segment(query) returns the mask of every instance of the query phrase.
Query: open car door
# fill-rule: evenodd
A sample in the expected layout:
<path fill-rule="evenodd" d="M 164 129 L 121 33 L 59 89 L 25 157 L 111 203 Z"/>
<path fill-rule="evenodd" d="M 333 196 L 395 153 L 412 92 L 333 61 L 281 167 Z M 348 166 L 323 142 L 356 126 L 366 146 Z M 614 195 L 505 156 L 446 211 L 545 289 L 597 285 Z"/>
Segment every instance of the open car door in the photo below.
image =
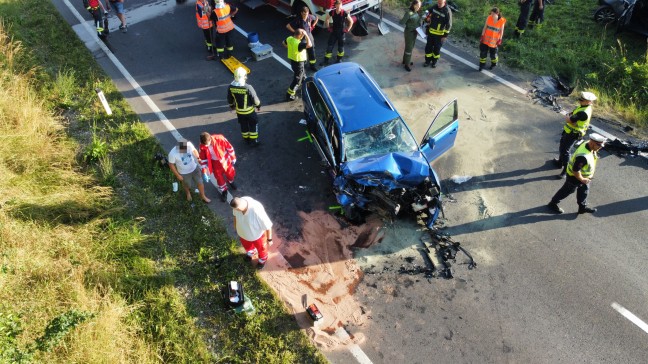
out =
<path fill-rule="evenodd" d="M 429 127 L 425 135 L 421 145 L 421 149 L 429 162 L 433 161 L 453 146 L 457 135 L 459 127 L 457 101 L 455 98 L 454 100 L 445 105 L 442 109 L 436 116 Z"/>

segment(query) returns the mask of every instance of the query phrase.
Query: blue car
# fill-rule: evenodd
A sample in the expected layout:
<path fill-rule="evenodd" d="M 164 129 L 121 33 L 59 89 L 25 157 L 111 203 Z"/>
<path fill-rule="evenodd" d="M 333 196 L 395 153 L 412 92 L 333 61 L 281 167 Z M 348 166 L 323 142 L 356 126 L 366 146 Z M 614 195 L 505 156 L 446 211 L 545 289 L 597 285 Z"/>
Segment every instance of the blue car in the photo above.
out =
<path fill-rule="evenodd" d="M 394 217 L 405 214 L 423 214 L 427 226 L 431 228 L 441 209 L 441 188 L 439 178 L 430 163 L 452 147 L 458 132 L 458 113 L 456 100 L 451 101 L 437 114 L 428 129 L 422 142 L 418 142 L 394 106 L 367 71 L 355 63 L 346 62 L 327 66 L 305 80 L 302 90 L 305 116 L 308 130 L 315 146 L 332 178 L 334 193 L 346 216 L 352 221 L 361 222 L 367 213 L 377 213 L 385 217 Z"/>

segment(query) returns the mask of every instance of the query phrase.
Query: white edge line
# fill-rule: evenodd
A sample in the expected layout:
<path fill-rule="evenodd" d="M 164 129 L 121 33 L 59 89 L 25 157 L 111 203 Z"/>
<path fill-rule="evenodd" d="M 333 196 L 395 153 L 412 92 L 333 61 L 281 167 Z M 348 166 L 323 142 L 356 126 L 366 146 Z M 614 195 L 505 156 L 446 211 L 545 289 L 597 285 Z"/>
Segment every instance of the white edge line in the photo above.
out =
<path fill-rule="evenodd" d="M 285 60 L 276 54 L 275 50 L 273 48 L 272 57 L 288 69 L 291 70 L 292 68 L 290 64 Z M 239 26 L 235 25 L 235 29 L 247 39 L 248 35 L 248 33 L 241 28 Z"/>
<path fill-rule="evenodd" d="M 618 312 L 627 319 L 633 323 L 646 333 L 648 333 L 648 325 L 635 315 L 616 302 L 613 302 L 611 305 L 612 308 Z"/>
<path fill-rule="evenodd" d="M 373 364 L 369 358 L 362 350 L 357 344 L 351 344 L 347 346 L 349 350 L 356 360 L 361 364 Z M 344 328 L 338 327 L 334 335 L 343 340 L 350 340 L 350 337 Z"/>

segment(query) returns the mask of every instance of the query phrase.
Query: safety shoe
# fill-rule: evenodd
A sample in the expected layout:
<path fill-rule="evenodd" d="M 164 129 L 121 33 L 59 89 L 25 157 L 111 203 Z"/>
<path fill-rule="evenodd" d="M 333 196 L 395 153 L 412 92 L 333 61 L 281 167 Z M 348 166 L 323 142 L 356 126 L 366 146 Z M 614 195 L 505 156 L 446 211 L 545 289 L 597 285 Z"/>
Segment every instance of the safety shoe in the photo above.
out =
<path fill-rule="evenodd" d="M 221 194 L 220 198 L 222 202 L 226 202 L 227 198 L 227 194 L 228 194 L 227 190 L 225 190 L 221 192 Z"/>
<path fill-rule="evenodd" d="M 229 185 L 232 190 L 237 190 L 237 187 L 235 183 L 234 182 L 230 182 Z"/>
<path fill-rule="evenodd" d="M 328 65 L 329 65 L 329 58 L 326 58 L 325 56 L 323 63 L 321 64 L 325 66 Z"/>
<path fill-rule="evenodd" d="M 405 65 L 404 67 L 406 71 L 411 72 L 412 70 L 410 66 L 409 65 Z"/>
<path fill-rule="evenodd" d="M 566 177 L 566 173 L 567 172 L 563 171 L 558 175 L 555 177 L 558 179 L 564 179 Z"/>
<path fill-rule="evenodd" d="M 435 68 L 436 68 L 437 61 L 436 60 L 432 62 L 431 61 L 430 67 Z"/>
<path fill-rule="evenodd" d="M 247 262 L 251 262 L 253 257 L 253 254 L 245 254 L 244 256 L 244 260 Z"/>
<path fill-rule="evenodd" d="M 429 62 L 425 62 L 423 65 L 423 67 L 427 67 L 431 65 L 430 64 Z"/>
<path fill-rule="evenodd" d="M 557 205 L 559 204 L 552 202 L 550 202 L 547 206 L 549 209 L 558 214 L 560 214 L 564 213 L 564 210 Z"/>
<path fill-rule="evenodd" d="M 286 95 L 286 101 L 293 101 L 297 98 L 296 97 L 295 95 L 287 94 Z"/>
<path fill-rule="evenodd" d="M 313 71 L 314 72 L 318 70 L 317 66 L 313 63 L 311 63 L 310 66 L 311 71 Z"/>
<path fill-rule="evenodd" d="M 595 208 L 591 208 L 587 206 L 579 206 L 578 214 L 591 213 L 593 213 L 597 211 L 597 209 Z"/>
<path fill-rule="evenodd" d="M 553 163 L 556 168 L 563 168 L 562 162 L 561 162 L 559 158 L 555 158 L 551 161 L 553 161 Z"/>
<path fill-rule="evenodd" d="M 480 63 L 479 66 L 478 71 L 482 72 L 481 71 L 483 70 L 484 66 L 484 64 Z"/>
<path fill-rule="evenodd" d="M 491 64 L 489 69 L 492 70 L 498 65 L 496 64 Z"/>
<path fill-rule="evenodd" d="M 257 270 L 262 270 L 265 266 L 266 262 L 261 263 L 260 261 L 257 265 Z"/>
<path fill-rule="evenodd" d="M 260 145 L 260 141 L 257 137 L 257 139 L 254 139 L 252 143 L 252 144 L 254 147 L 258 147 Z"/>

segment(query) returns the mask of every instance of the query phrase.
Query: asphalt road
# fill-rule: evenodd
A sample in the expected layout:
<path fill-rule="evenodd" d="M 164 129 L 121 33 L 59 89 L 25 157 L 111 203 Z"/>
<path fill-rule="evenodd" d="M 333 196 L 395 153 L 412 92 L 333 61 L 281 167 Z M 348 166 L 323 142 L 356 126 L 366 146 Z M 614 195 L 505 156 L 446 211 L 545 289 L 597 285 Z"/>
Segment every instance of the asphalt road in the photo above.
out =
<path fill-rule="evenodd" d="M 372 25 L 368 39 L 353 39 L 347 48 L 350 59 L 364 64 L 417 132 L 422 133 L 429 119 L 419 117 L 416 105 L 439 105 L 457 96 L 461 109 L 461 127 L 456 147 L 434 164 L 452 201 L 446 205 L 446 231 L 468 248 L 478 261 L 478 269 L 470 271 L 458 264 L 454 280 L 426 279 L 421 275 L 400 275 L 397 268 L 422 262 L 418 241 L 402 241 L 418 228 L 411 222 L 398 222 L 390 227 L 381 243 L 357 252 L 359 262 L 382 262 L 381 271 L 366 266 L 364 279 L 355 293 L 370 317 L 366 325 L 346 325 L 349 334 L 366 338 L 358 348 L 373 363 L 488 362 L 572 363 L 577 362 L 645 363 L 648 356 L 648 274 L 646 268 L 648 225 L 648 164 L 645 158 L 625 159 L 603 152 L 589 200 L 600 209 L 595 215 L 577 216 L 573 195 L 562 204 L 568 213 L 553 216 L 543 207 L 561 185 L 547 161 L 555 155 L 562 116 L 532 102 L 515 90 L 444 54 L 436 71 L 418 67 L 408 75 L 398 65 L 400 54 L 373 50 L 377 44 L 398 49 L 403 36 L 395 30 L 382 37 Z M 335 202 L 311 145 L 299 140 L 304 134 L 301 102 L 285 103 L 283 99 L 292 72 L 275 59 L 245 63 L 253 70 L 249 80 L 262 98 L 260 148 L 248 148 L 241 142 L 235 116 L 228 108 L 224 97 L 232 76 L 221 63 L 206 61 L 201 32 L 196 28 L 192 2 L 177 7 L 174 1 L 126 0 L 129 33 L 114 32 L 109 38 L 116 57 L 143 92 L 101 51 L 64 0 L 52 1 L 84 40 L 141 118 L 169 151 L 176 138 L 160 119 L 162 113 L 180 134 L 196 142 L 201 131 L 219 132 L 228 136 L 238 151 L 238 184 L 242 192 L 263 201 L 284 238 L 299 238 L 302 225 L 296 213 L 324 209 Z M 267 6 L 251 11 L 242 6 L 235 24 L 246 31 L 259 33 L 261 42 L 271 44 L 279 57 L 286 58 L 280 42 L 286 37 L 284 16 Z M 357 351 L 324 351 L 331 363 L 359 362 Z M 230 209 L 218 201 L 214 188 L 208 189 L 214 212 L 229 220 Z M 248 55 L 246 38 L 235 35 L 235 56 L 244 61 Z M 499 69 L 496 73 L 522 88 L 529 88 L 527 82 Z M 476 53 L 467 54 L 450 44 L 445 48 L 474 64 Z M 326 34 L 316 35 L 317 57 L 323 57 Z M 459 185 L 448 180 L 454 175 L 469 175 L 473 179 Z M 73 2 L 74 9 L 88 21 L 80 1 Z M 111 27 L 119 25 L 113 15 Z"/>

